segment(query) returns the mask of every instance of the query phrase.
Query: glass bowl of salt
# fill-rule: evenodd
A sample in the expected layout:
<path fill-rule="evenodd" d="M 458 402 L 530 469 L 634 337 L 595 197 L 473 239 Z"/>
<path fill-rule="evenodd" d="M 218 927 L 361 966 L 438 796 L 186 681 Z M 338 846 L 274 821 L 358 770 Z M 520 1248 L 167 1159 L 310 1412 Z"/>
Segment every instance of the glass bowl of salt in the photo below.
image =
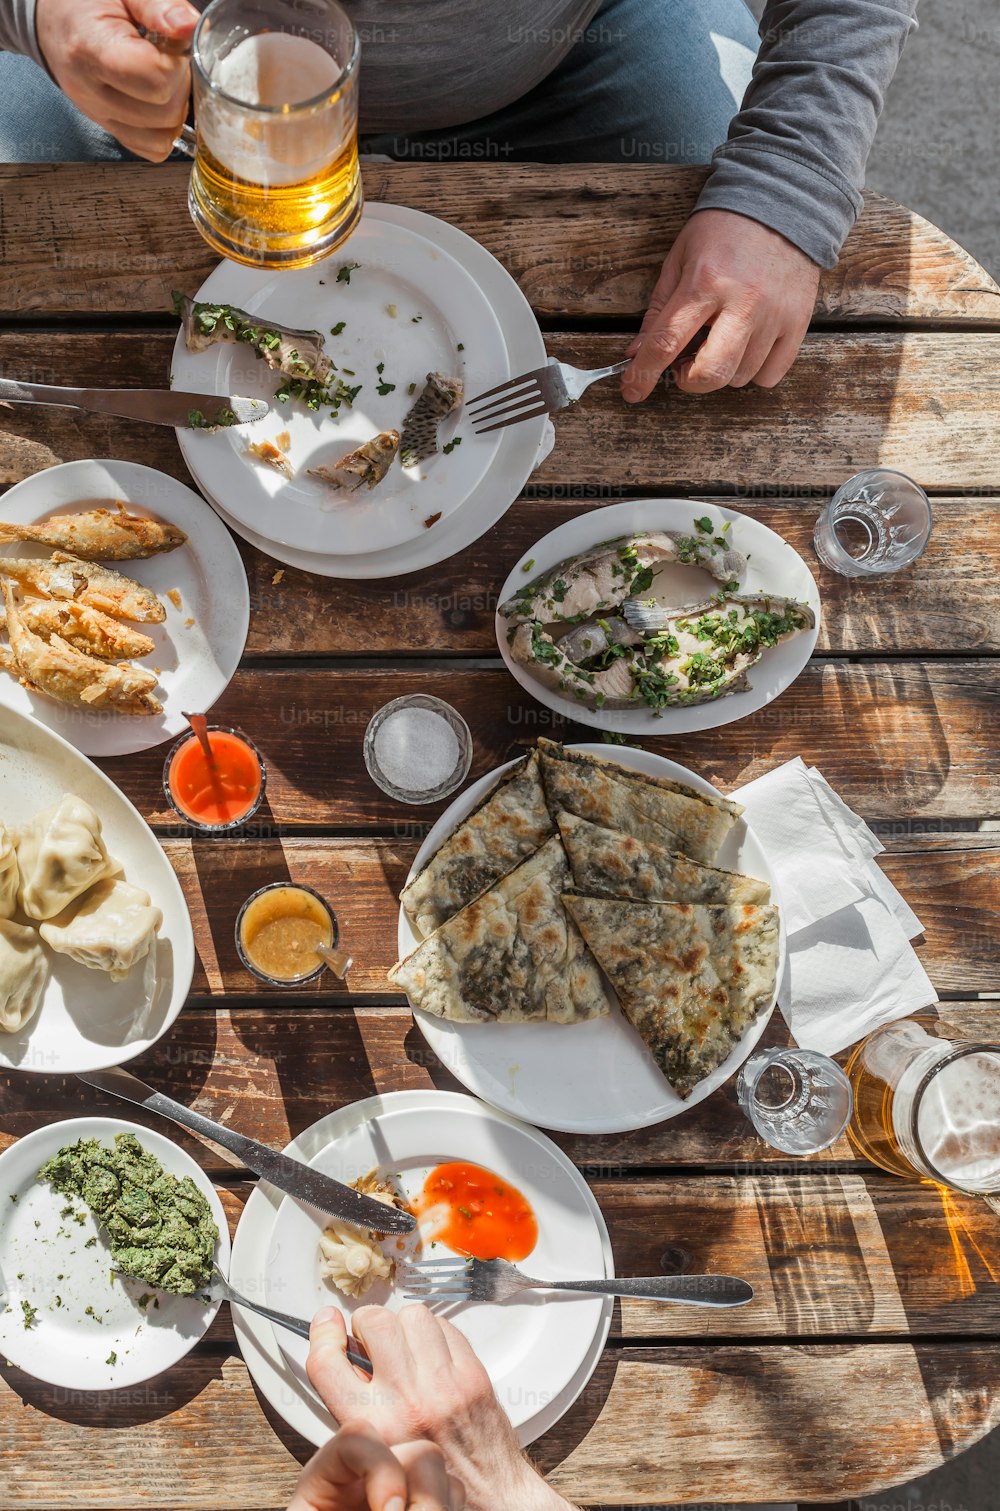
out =
<path fill-rule="evenodd" d="M 446 798 L 463 783 L 470 769 L 472 757 L 472 738 L 465 720 L 448 704 L 430 695 L 416 694 L 395 699 L 378 710 L 368 724 L 364 740 L 363 753 L 367 769 L 374 782 L 391 798 L 411 804 L 424 804 Z"/>

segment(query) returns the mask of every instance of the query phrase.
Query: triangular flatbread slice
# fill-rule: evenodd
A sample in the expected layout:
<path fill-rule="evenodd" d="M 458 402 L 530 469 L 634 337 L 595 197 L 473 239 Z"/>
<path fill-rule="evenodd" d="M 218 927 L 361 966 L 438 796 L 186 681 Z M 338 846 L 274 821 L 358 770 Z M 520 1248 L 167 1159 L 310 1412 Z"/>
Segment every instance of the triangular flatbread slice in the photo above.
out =
<path fill-rule="evenodd" d="M 722 905 L 741 903 L 766 903 L 771 899 L 768 883 L 746 875 L 707 866 L 655 842 L 593 824 L 570 813 L 560 812 L 557 817 L 560 834 L 572 868 L 575 889 L 585 894 L 650 901 L 669 901 Z"/>
<path fill-rule="evenodd" d="M 408 883 L 401 894 L 401 902 L 416 931 L 424 938 L 489 888 L 545 842 L 555 831 L 542 786 L 537 752 L 532 752 L 502 777 L 480 803 L 445 840 L 421 872 Z"/>
<path fill-rule="evenodd" d="M 544 738 L 538 742 L 545 793 L 553 813 L 563 809 L 593 823 L 659 842 L 705 864 L 713 865 L 723 841 L 743 811 L 739 805 L 720 797 L 703 794 L 684 784 L 628 770 L 614 762 L 580 752 L 575 752 Z"/>
<path fill-rule="evenodd" d="M 390 971 L 389 979 L 405 991 L 413 1007 L 459 1022 L 580 1022 L 609 1012 L 607 993 L 596 965 L 560 898 L 570 881 L 569 866 L 557 834 L 491 889 L 447 921 Z"/>
<path fill-rule="evenodd" d="M 662 1072 L 680 1096 L 687 1097 L 697 1084 L 725 1059 L 758 1013 L 770 1006 L 774 996 L 778 954 L 778 908 L 772 905 L 707 906 L 694 904 L 640 903 L 566 894 L 563 900 L 593 953 L 611 981 L 625 1015 L 637 1030 Z"/>

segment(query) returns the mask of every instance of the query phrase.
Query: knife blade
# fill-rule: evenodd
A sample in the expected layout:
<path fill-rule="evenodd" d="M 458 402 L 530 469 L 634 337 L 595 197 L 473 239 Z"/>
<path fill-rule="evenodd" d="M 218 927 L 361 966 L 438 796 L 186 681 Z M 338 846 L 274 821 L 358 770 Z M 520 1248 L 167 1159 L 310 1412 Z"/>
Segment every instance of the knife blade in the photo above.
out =
<path fill-rule="evenodd" d="M 16 403 L 31 403 L 74 408 L 178 428 L 206 429 L 255 422 L 269 414 L 269 403 L 260 399 L 156 389 L 107 389 L 63 387 L 19 382 L 11 379 L 0 379 L 0 399 Z"/>
<path fill-rule="evenodd" d="M 383 1233 L 403 1234 L 412 1231 L 417 1224 L 410 1213 L 391 1208 L 308 1166 L 197 1112 L 148 1086 L 132 1074 L 119 1067 L 78 1074 L 78 1079 L 109 1094 L 141 1106 L 212 1140 L 234 1154 L 251 1170 L 283 1191 L 318 1208 L 322 1211 L 363 1228 Z"/>

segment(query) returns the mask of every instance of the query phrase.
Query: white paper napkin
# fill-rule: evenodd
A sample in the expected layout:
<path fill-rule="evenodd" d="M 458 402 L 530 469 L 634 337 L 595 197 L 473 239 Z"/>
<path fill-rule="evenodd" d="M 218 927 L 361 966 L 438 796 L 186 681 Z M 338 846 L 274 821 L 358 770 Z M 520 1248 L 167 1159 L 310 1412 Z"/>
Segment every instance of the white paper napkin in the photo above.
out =
<path fill-rule="evenodd" d="M 785 974 L 779 989 L 779 1004 L 797 1044 L 832 1055 L 880 1025 L 911 1014 L 939 1000 L 909 941 L 922 931 L 921 923 L 873 859 L 884 848 L 862 819 L 850 809 L 816 770 L 797 758 L 734 793 L 768 856 L 783 906 L 788 947 Z"/>

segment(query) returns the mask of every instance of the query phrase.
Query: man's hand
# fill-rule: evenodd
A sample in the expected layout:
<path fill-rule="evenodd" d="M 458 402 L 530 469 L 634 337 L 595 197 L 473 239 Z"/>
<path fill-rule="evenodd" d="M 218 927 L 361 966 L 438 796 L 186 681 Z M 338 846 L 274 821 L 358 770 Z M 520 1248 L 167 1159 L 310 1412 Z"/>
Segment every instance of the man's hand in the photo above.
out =
<path fill-rule="evenodd" d="M 442 1450 L 449 1472 L 464 1484 L 469 1511 L 571 1511 L 567 1502 L 545 1484 L 522 1455 L 511 1425 L 495 1397 L 488 1375 L 466 1339 L 452 1324 L 420 1305 L 411 1305 L 394 1314 L 379 1306 L 365 1306 L 352 1315 L 353 1331 L 370 1356 L 375 1376 L 370 1380 L 346 1359 L 346 1328 L 340 1311 L 325 1308 L 313 1319 L 308 1369 L 310 1382 L 337 1420 L 364 1419 L 390 1446 L 428 1438 Z"/>
<path fill-rule="evenodd" d="M 127 149 L 153 162 L 166 159 L 186 113 L 190 82 L 189 58 L 161 51 L 138 33 L 139 25 L 182 44 L 190 40 L 200 15 L 186 0 L 37 0 L 36 27 L 40 49 L 57 84 L 80 111 L 117 138 Z"/>
<path fill-rule="evenodd" d="M 702 348 L 674 369 L 678 388 L 702 394 L 728 386 L 741 387 L 751 382 L 768 389 L 778 383 L 794 362 L 815 306 L 820 269 L 813 261 L 780 234 L 741 214 L 720 210 L 702 210 L 691 216 L 666 258 L 639 333 L 625 353 L 635 359 L 622 376 L 622 394 L 630 403 L 646 399 L 660 377 L 703 326 L 711 327 Z"/>
<path fill-rule="evenodd" d="M 464 1511 L 465 1491 L 459 1482 L 448 1475 L 442 1451 L 429 1441 L 409 1443 L 391 1451 L 382 1438 L 366 1422 L 345 1423 L 306 1465 L 300 1477 L 288 1511 L 411 1511 Z"/>

